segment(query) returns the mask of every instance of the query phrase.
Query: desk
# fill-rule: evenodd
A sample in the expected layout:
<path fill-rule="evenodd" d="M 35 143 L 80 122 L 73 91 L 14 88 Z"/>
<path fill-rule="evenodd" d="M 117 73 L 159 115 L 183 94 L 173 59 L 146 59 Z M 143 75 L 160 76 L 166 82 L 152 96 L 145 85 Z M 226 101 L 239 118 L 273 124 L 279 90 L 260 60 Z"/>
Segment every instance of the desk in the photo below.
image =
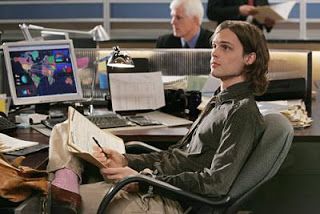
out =
<path fill-rule="evenodd" d="M 182 138 L 186 133 L 189 129 L 186 127 L 171 127 L 169 128 L 163 128 L 143 129 L 137 130 L 115 131 L 113 133 L 122 138 L 125 142 L 130 141 L 142 141 L 158 147 L 163 149 L 176 142 Z M 309 142 L 320 143 L 320 103 L 314 101 L 312 106 L 313 110 L 312 117 L 314 121 L 312 126 L 304 129 L 299 129 L 295 130 L 294 143 L 304 143 Z M 48 143 L 49 138 L 32 129 L 28 128 L 26 129 L 18 129 L 14 132 L 10 134 L 11 136 L 26 140 L 36 141 L 40 143 Z M 48 154 L 47 150 L 43 150 L 29 155 L 23 162 L 25 165 L 37 168 L 44 168 L 47 160 Z"/>

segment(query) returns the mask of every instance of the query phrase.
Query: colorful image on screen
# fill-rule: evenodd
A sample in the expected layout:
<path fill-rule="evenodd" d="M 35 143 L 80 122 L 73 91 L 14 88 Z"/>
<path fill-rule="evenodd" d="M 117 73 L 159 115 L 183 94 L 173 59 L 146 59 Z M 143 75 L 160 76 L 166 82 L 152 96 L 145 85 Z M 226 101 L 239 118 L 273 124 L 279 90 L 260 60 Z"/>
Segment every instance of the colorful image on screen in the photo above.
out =
<path fill-rule="evenodd" d="M 75 82 L 72 64 L 70 57 L 70 50 L 67 48 L 60 48 L 62 49 L 41 50 L 15 51 L 10 51 L 10 56 L 14 81 L 16 90 L 17 97 L 26 97 L 41 96 L 62 94 L 73 93 L 77 93 L 76 83 Z"/>

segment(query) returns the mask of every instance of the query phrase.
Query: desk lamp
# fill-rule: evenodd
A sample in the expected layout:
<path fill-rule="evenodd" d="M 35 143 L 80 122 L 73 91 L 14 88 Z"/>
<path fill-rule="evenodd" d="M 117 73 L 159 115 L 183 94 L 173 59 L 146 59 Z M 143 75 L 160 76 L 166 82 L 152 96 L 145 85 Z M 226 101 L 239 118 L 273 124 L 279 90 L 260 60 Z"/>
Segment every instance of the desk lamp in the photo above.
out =
<path fill-rule="evenodd" d="M 101 41 L 106 41 L 110 40 L 110 37 L 103 27 L 102 25 L 95 26 L 94 28 L 88 31 L 83 31 L 66 29 L 62 29 L 48 28 L 40 26 L 35 25 L 19 24 L 19 26 L 26 40 L 30 41 L 34 40 L 31 35 L 29 30 L 37 30 L 42 32 L 42 35 L 47 34 L 57 34 L 57 32 L 63 33 L 65 35 L 66 39 L 69 39 L 69 33 L 77 34 L 81 34 L 90 36 L 93 40 L 98 42 Z"/>
<path fill-rule="evenodd" d="M 103 58 L 96 61 L 96 63 L 107 61 L 107 66 L 118 68 L 135 68 L 132 58 L 125 52 L 120 51 L 120 50 L 119 46 L 115 46 L 114 48 L 113 46 L 113 52 L 109 55 Z"/>
<path fill-rule="evenodd" d="M 134 68 L 135 66 L 133 61 L 130 55 L 129 56 L 126 52 L 120 51 L 120 50 L 119 46 L 115 46 L 114 48 L 113 46 L 113 52 L 109 55 L 100 59 L 95 61 L 94 63 L 97 67 L 99 62 L 106 62 L 106 67 L 108 66 L 114 68 L 118 68 L 122 69 L 127 68 Z M 91 94 L 92 100 L 94 96 L 95 86 L 95 84 L 96 74 L 98 70 L 96 67 L 96 73 L 95 71 L 91 87 Z M 93 105 L 91 102 L 89 109 L 89 114 L 92 115 L 93 115 L 94 112 Z"/>

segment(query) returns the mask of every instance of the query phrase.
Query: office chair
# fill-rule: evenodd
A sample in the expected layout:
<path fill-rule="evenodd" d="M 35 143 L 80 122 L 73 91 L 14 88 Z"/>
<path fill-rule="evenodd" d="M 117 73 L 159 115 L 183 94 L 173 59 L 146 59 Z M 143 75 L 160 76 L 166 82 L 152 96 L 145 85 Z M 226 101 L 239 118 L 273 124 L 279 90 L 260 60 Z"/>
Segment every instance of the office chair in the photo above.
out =
<path fill-rule="evenodd" d="M 276 174 L 286 157 L 291 146 L 292 140 L 294 135 L 292 126 L 286 117 L 280 114 L 273 113 L 264 116 L 266 128 L 260 141 L 252 152 L 236 179 L 229 192 L 226 196 L 219 198 L 208 198 L 188 192 L 169 184 L 144 175 L 132 176 L 125 178 L 117 183 L 105 196 L 102 201 L 98 210 L 98 214 L 104 213 L 113 197 L 126 185 L 132 182 L 138 182 L 153 186 L 156 193 L 177 200 L 182 200 L 189 203 L 193 206 L 192 213 L 214 213 L 227 214 L 236 213 L 242 203 L 256 190 L 263 184 L 272 178 Z"/>

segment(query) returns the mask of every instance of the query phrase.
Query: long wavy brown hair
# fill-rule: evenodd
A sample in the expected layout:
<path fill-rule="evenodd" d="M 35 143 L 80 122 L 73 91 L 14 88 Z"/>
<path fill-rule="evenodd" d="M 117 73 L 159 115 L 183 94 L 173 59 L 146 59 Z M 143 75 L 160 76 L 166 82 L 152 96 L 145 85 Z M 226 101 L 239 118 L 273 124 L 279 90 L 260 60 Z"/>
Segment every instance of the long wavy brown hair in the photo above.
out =
<path fill-rule="evenodd" d="M 254 63 L 249 65 L 245 65 L 243 72 L 244 72 L 247 81 L 251 83 L 251 87 L 256 95 L 261 95 L 266 91 L 268 84 L 267 76 L 266 75 L 268 71 L 268 64 L 270 57 L 266 39 L 263 33 L 260 29 L 253 25 L 247 22 L 243 21 L 232 21 L 228 20 L 221 23 L 216 29 L 214 34 L 212 38 L 218 33 L 224 29 L 228 29 L 236 34 L 243 47 L 243 55 L 254 53 L 256 54 L 256 59 Z"/>

